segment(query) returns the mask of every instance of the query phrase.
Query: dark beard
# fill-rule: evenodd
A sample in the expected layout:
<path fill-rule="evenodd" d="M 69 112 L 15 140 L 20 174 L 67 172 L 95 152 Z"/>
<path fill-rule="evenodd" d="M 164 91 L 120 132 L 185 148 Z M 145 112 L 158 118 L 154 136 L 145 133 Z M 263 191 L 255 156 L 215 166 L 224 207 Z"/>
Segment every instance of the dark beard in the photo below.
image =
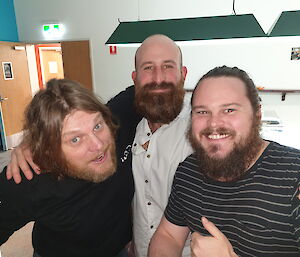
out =
<path fill-rule="evenodd" d="M 254 117 L 253 123 L 249 135 L 241 142 L 235 143 L 233 149 L 227 156 L 223 158 L 219 158 L 211 157 L 208 155 L 206 150 L 204 150 L 200 143 L 195 140 L 190 131 L 189 136 L 190 141 L 196 153 L 199 167 L 199 171 L 205 176 L 214 180 L 219 181 L 235 181 L 245 174 L 251 164 L 255 159 L 262 146 L 263 141 L 259 135 L 260 125 L 260 120 L 258 117 Z M 217 152 L 217 145 L 208 150 L 211 152 Z M 226 128 L 221 128 L 220 131 L 226 131 Z"/>
<path fill-rule="evenodd" d="M 183 87 L 183 78 L 177 85 L 171 83 L 163 82 L 159 84 L 153 83 L 149 83 L 145 85 L 136 85 L 135 102 L 136 107 L 138 112 L 149 121 L 153 123 L 160 123 L 167 124 L 174 120 L 178 115 L 182 109 L 184 96 L 185 93 Z M 159 93 L 154 93 L 150 91 L 153 89 L 171 89 L 167 92 Z"/>

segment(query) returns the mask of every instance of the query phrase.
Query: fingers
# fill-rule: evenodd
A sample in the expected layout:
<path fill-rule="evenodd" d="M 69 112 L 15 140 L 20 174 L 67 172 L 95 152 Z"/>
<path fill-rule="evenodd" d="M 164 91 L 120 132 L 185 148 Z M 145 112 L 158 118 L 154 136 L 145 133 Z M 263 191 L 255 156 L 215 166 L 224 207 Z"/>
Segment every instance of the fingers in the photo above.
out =
<path fill-rule="evenodd" d="M 33 174 L 29 166 L 29 165 L 34 169 L 35 173 L 40 174 L 40 170 L 38 166 L 33 162 L 32 157 L 30 150 L 26 147 L 19 146 L 13 150 L 11 154 L 11 160 L 7 168 L 7 172 L 6 175 L 7 179 L 11 179 L 13 177 L 14 180 L 17 184 L 21 182 L 21 178 L 20 173 L 22 171 L 27 179 L 30 180 L 33 178 Z"/>
<path fill-rule="evenodd" d="M 32 178 L 32 174 L 31 171 L 29 167 L 30 166 L 34 171 L 36 174 L 40 174 L 40 169 L 33 161 L 32 155 L 29 149 L 28 148 L 24 148 L 26 149 L 23 149 L 23 153 L 26 160 L 26 169 L 24 171 L 25 176 L 27 177 L 25 173 L 25 171 L 30 171 L 31 175 Z M 28 167 L 27 162 L 29 165 Z M 21 169 L 23 170 L 22 167 Z M 25 166 L 25 163 L 24 164 Z"/>
<path fill-rule="evenodd" d="M 18 168 L 16 156 L 13 151 L 11 155 L 11 159 L 7 167 L 6 176 L 9 181 L 12 177 L 14 177 L 14 180 L 17 184 L 21 182 L 21 176 L 19 174 L 19 168 Z M 13 176 L 14 172 L 16 174 Z"/>
<path fill-rule="evenodd" d="M 190 245 L 191 253 L 191 257 L 202 256 L 198 254 L 200 253 L 204 253 L 203 252 L 202 246 L 206 243 L 202 240 L 205 240 L 205 237 L 201 235 L 201 234 L 197 232 L 193 232 L 191 236 Z"/>
<path fill-rule="evenodd" d="M 204 227 L 212 236 L 218 239 L 222 239 L 224 238 L 224 234 L 211 222 L 205 217 L 202 217 L 201 220 Z"/>
<path fill-rule="evenodd" d="M 220 256 L 227 257 L 238 257 L 235 253 L 231 244 L 224 234 L 211 222 L 206 218 L 202 216 L 201 220 L 204 227 L 210 234 L 212 236 L 203 236 L 196 232 L 192 233 L 191 249 L 192 257 L 216 257 L 214 256 L 222 257 Z"/>
<path fill-rule="evenodd" d="M 191 241 L 190 239 L 191 245 L 194 241 L 195 243 L 198 239 L 199 240 L 205 236 L 202 236 L 198 231 L 197 233 L 196 231 L 192 233 L 191 236 Z"/>

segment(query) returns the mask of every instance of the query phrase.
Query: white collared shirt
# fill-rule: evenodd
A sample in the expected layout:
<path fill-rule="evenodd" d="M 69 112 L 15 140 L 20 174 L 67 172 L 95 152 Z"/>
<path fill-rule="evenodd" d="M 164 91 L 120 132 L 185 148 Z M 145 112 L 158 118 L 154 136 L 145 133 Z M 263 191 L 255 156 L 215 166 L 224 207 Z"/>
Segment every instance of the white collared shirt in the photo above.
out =
<path fill-rule="evenodd" d="M 152 134 L 147 121 L 144 117 L 137 127 L 132 149 L 132 158 L 133 172 L 135 184 L 135 193 L 133 201 L 133 223 L 134 239 L 137 257 L 143 257 L 147 256 L 148 245 L 152 236 L 159 224 L 168 201 L 175 172 L 179 163 L 183 161 L 186 157 L 192 153 L 192 149 L 186 135 L 190 121 L 190 102 L 185 100 L 185 104 L 180 114 L 169 124 L 163 125 Z M 141 146 L 149 141 L 148 149 L 146 150 Z"/>

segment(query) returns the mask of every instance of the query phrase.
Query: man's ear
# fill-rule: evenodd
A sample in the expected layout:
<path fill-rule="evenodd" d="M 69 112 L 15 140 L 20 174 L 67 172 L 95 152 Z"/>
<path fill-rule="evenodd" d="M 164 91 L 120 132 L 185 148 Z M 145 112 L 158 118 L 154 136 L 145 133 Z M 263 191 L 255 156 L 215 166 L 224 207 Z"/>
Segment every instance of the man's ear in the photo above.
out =
<path fill-rule="evenodd" d="M 256 113 L 256 116 L 259 117 L 260 121 L 262 118 L 262 106 L 260 103 L 259 108 Z"/>
<path fill-rule="evenodd" d="M 182 75 L 185 81 L 185 79 L 187 74 L 187 70 L 186 66 L 182 66 L 181 71 Z"/>
<path fill-rule="evenodd" d="M 135 72 L 134 70 L 131 75 L 133 82 L 135 82 L 137 74 L 136 70 Z"/>

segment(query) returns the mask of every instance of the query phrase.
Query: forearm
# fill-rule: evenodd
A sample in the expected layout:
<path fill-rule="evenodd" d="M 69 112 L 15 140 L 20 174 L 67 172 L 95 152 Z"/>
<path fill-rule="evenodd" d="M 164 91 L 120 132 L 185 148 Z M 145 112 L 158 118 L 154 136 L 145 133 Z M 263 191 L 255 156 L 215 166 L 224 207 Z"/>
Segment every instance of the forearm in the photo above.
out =
<path fill-rule="evenodd" d="M 183 245 L 179 245 L 173 238 L 168 235 L 161 233 L 155 233 L 150 242 L 148 252 L 148 257 L 181 257 L 183 248 Z"/>

